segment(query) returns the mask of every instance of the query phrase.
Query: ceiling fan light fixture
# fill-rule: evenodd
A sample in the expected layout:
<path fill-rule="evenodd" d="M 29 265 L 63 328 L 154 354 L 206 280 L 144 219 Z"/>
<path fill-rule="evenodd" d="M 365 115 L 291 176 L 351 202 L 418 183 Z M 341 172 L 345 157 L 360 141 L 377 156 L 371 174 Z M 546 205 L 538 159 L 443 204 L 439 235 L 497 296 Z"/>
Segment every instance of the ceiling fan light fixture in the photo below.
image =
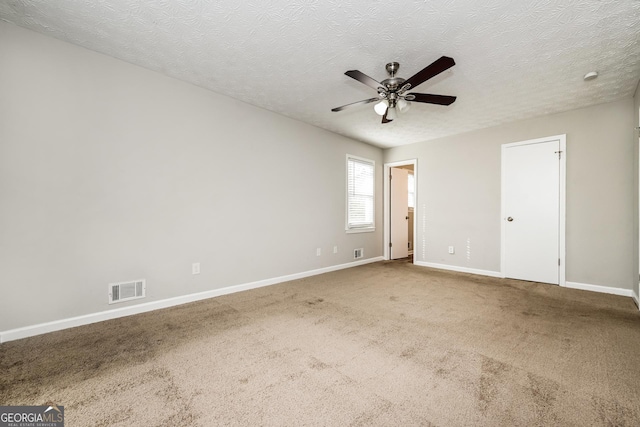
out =
<path fill-rule="evenodd" d="M 404 99 L 403 98 L 399 98 L 397 102 L 397 107 L 399 112 L 403 113 L 409 110 L 411 104 Z"/>
<path fill-rule="evenodd" d="M 374 109 L 377 114 L 381 116 L 383 116 L 387 110 L 389 105 L 389 101 L 385 99 L 379 102 L 380 103 L 375 104 Z"/>
<path fill-rule="evenodd" d="M 387 113 L 387 119 L 389 120 L 393 120 L 397 118 L 397 115 L 396 108 L 388 108 Z"/>

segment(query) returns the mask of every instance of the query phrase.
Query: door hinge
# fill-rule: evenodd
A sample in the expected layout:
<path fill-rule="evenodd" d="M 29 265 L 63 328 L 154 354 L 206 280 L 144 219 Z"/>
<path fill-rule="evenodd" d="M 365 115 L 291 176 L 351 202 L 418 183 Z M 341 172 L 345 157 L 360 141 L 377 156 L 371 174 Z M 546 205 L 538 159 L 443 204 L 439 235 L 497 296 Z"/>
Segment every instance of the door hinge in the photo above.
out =
<path fill-rule="evenodd" d="M 390 241 L 389 245 L 390 249 L 392 247 L 392 243 Z"/>
<path fill-rule="evenodd" d="M 561 264 L 561 261 L 559 257 L 558 262 L 558 266 L 562 265 Z"/>
<path fill-rule="evenodd" d="M 559 155 L 559 159 L 561 159 L 562 153 L 564 151 L 557 151 L 554 153 L 557 153 Z"/>

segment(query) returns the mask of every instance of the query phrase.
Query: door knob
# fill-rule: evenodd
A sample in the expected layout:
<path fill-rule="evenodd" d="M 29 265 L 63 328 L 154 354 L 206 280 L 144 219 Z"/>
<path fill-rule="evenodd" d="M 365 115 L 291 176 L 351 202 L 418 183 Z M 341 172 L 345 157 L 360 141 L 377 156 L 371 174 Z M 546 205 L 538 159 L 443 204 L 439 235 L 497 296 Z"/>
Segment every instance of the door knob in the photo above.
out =
<path fill-rule="evenodd" d="M 513 218 L 512 217 L 508 217 L 507 220 L 507 221 L 512 222 L 513 220 Z"/>

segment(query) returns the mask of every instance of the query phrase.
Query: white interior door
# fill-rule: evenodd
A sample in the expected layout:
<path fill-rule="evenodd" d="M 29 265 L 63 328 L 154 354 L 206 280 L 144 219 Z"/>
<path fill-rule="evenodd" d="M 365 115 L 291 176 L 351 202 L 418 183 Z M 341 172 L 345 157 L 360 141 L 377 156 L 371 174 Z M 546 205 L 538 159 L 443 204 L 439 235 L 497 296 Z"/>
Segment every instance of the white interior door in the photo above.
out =
<path fill-rule="evenodd" d="M 408 258 L 408 170 L 397 168 L 391 168 L 390 203 L 391 238 L 390 257 L 392 259 Z"/>
<path fill-rule="evenodd" d="M 559 284 L 560 236 L 560 140 L 552 140 L 543 142 L 509 146 L 503 146 L 503 197 L 504 245 L 503 270 L 506 277 L 546 283 Z"/>

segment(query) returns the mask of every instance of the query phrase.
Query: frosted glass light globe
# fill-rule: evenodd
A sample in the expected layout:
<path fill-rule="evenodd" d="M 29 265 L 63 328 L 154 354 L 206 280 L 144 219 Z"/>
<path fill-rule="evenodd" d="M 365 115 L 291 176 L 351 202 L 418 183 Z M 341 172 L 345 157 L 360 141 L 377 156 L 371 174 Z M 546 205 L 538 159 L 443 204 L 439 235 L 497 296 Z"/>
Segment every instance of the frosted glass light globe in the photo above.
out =
<path fill-rule="evenodd" d="M 402 98 L 400 98 L 397 102 L 397 107 L 399 111 L 399 112 L 403 113 L 409 110 L 411 104 L 404 99 Z"/>
<path fill-rule="evenodd" d="M 375 111 L 378 115 L 383 116 L 387 110 L 389 105 L 388 100 L 385 99 L 375 105 L 374 108 Z"/>

